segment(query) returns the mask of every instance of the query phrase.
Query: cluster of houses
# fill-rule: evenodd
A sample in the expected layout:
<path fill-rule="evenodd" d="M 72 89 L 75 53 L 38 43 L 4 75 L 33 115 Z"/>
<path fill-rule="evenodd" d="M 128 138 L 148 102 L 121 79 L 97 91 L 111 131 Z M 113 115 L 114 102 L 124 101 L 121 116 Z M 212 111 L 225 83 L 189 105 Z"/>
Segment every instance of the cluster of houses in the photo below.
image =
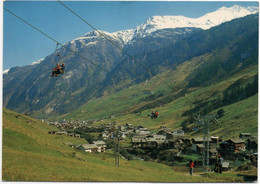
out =
<path fill-rule="evenodd" d="M 68 121 L 64 120 L 61 122 L 57 122 L 59 121 L 53 122 L 47 122 L 47 124 L 54 126 L 60 129 L 61 130 L 72 129 L 83 128 L 90 127 L 93 122 L 92 120 L 86 120 L 88 121 L 82 120 L 74 120 Z"/>
<path fill-rule="evenodd" d="M 113 116 L 108 116 L 106 117 L 102 117 L 97 119 L 87 120 L 66 120 L 64 119 L 63 121 L 59 122 L 58 121 L 52 122 L 47 122 L 47 124 L 54 126 L 55 126 L 60 129 L 63 130 L 69 129 L 86 128 L 92 128 L 92 126 L 91 125 L 96 122 L 103 121 L 105 119 L 109 119 L 115 117 Z M 46 120 L 42 120 L 43 122 Z"/>
<path fill-rule="evenodd" d="M 90 153 L 94 153 L 98 152 L 100 153 L 105 152 L 106 147 L 106 143 L 103 141 L 93 141 L 93 143 L 91 144 L 75 145 L 73 143 L 69 142 L 64 143 L 64 144 L 77 149 Z M 64 135 L 74 137 L 80 138 L 80 134 L 69 133 L 65 131 L 50 131 L 47 133 L 57 135 Z"/>
<path fill-rule="evenodd" d="M 184 137 L 184 131 L 180 130 L 180 129 L 171 131 L 173 130 L 170 129 L 165 127 L 166 126 L 161 126 L 157 133 L 153 132 L 151 132 L 146 128 L 141 127 L 137 128 L 134 135 L 133 135 L 131 143 L 133 148 L 143 147 L 147 147 L 149 146 L 154 147 L 158 147 L 162 145 L 168 147 L 169 147 L 179 140 Z"/>
<path fill-rule="evenodd" d="M 166 129 L 162 129 L 155 133 L 143 133 L 132 136 L 132 146 L 135 147 L 156 146 L 154 147 L 163 146 L 169 148 L 173 148 L 180 149 L 187 148 L 200 154 L 204 153 L 203 152 L 204 137 L 197 137 L 189 139 L 184 137 L 184 132 L 181 130 L 170 131 Z M 253 136 L 249 133 L 240 133 L 239 137 L 226 140 L 222 140 L 217 136 L 212 136 L 208 138 L 209 146 L 209 151 L 210 155 L 215 155 L 219 152 L 230 154 L 231 153 L 238 153 L 241 151 L 249 150 L 250 151 L 257 152 L 258 140 L 256 136 Z"/>
<path fill-rule="evenodd" d="M 101 133 L 103 140 L 113 140 L 117 138 L 123 140 L 128 137 L 132 138 L 131 139 L 131 145 L 133 148 L 156 147 L 162 147 L 171 149 L 175 149 L 181 151 L 184 149 L 188 149 L 195 152 L 199 154 L 203 154 L 203 137 L 197 137 L 189 139 L 185 137 L 184 131 L 179 129 L 175 130 L 172 130 L 164 126 L 162 126 L 157 130 L 152 131 L 144 127 L 140 126 L 135 127 L 128 123 L 124 124 L 126 125 L 117 126 L 116 122 L 105 124 L 98 126 L 91 126 L 91 123 L 87 121 L 82 122 L 78 121 L 70 121 L 72 122 L 54 123 L 48 123 L 63 129 L 73 129 L 81 127 L 88 127 L 95 128 L 104 130 Z M 216 153 L 222 153 L 227 154 L 234 153 L 238 153 L 241 151 L 249 150 L 257 153 L 258 142 L 257 137 L 251 136 L 251 133 L 240 133 L 239 137 L 226 140 L 223 140 L 217 136 L 212 136 L 208 139 L 209 145 L 209 155 L 216 155 Z M 104 141 L 94 141 L 93 144 L 78 145 L 73 147 L 91 153 L 96 152 L 105 152 L 106 145 Z M 48 134 L 65 135 L 81 138 L 79 134 L 68 133 L 64 131 L 54 132 L 56 131 L 52 131 Z"/>

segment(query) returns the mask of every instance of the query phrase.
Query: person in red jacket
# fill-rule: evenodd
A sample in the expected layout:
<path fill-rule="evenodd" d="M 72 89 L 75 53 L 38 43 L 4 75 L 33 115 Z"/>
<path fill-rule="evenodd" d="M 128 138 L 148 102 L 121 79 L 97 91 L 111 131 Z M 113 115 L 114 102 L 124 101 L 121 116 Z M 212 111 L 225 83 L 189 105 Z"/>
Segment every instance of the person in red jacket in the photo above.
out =
<path fill-rule="evenodd" d="M 158 119 L 157 118 L 159 114 L 157 110 L 156 111 L 154 114 L 154 119 Z"/>
<path fill-rule="evenodd" d="M 55 68 L 52 69 L 52 75 L 50 76 L 54 77 L 53 76 L 57 77 L 61 72 L 61 68 L 59 64 L 57 64 Z"/>
<path fill-rule="evenodd" d="M 190 175 L 193 175 L 193 171 L 194 163 L 191 159 L 189 164 L 190 168 Z"/>

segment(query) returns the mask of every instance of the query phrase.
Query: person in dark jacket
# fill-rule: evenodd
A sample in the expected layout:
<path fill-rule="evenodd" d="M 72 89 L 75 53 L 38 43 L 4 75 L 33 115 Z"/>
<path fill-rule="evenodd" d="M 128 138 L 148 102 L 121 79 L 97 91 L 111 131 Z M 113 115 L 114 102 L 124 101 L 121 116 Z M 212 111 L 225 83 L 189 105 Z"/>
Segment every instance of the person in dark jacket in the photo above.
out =
<path fill-rule="evenodd" d="M 158 119 L 157 118 L 159 114 L 157 110 L 156 111 L 154 114 L 154 119 Z"/>

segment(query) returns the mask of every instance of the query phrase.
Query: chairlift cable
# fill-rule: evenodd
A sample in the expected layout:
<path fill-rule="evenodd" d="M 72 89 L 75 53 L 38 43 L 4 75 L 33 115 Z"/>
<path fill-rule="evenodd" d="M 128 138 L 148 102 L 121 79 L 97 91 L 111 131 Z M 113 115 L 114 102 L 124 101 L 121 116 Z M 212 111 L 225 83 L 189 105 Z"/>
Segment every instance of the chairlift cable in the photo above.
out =
<path fill-rule="evenodd" d="M 113 41 L 107 37 L 107 36 L 97 29 L 92 25 L 89 23 L 74 11 L 67 6 L 59 0 L 57 0 L 57 1 L 72 13 L 75 15 L 88 25 L 93 29 L 103 36 L 106 39 L 121 51 L 129 57 L 134 61 L 140 65 L 145 69 L 146 69 L 149 74 L 151 74 L 151 73 L 150 69 L 137 60 L 132 56 L 125 51 L 118 45 Z M 164 83 L 172 90 L 173 90 L 173 87 L 166 82 L 166 81 L 155 75 L 155 77 Z"/>
<path fill-rule="evenodd" d="M 20 20 L 33 28 L 51 40 L 57 44 L 56 48 L 59 46 L 57 45 L 62 45 L 60 46 L 68 50 L 76 55 L 77 55 L 88 62 L 94 65 L 102 70 L 103 70 L 108 73 L 109 73 L 111 72 L 106 69 L 102 67 L 94 62 L 91 61 L 85 57 L 81 55 L 77 52 L 67 47 L 56 40 L 44 32 L 39 29 L 28 22 L 11 11 L 6 8 L 3 9 L 7 11 L 11 14 L 16 17 Z M 130 84 L 127 80 L 123 79 L 116 75 L 112 73 L 111 74 L 111 75 L 117 78 L 121 81 L 123 81 L 130 85 L 131 83 Z M 143 92 L 137 88 L 136 88 L 137 90 Z"/>

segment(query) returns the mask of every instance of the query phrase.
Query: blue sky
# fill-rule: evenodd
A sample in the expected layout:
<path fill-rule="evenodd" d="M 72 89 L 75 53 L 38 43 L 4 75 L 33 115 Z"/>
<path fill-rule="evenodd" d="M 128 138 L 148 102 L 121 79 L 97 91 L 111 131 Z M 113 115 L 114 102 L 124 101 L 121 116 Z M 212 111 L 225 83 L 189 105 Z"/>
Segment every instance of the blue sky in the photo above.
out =
<path fill-rule="evenodd" d="M 64 1 L 63 3 L 73 10 L 91 24 L 98 29 L 113 32 L 133 28 L 145 22 L 149 17 L 157 15 L 181 15 L 193 18 L 199 17 L 209 12 L 214 11 L 223 6 L 229 7 L 236 4 L 242 6 L 258 6 L 258 1 L 233 1 L 231 2 L 225 1 L 152 1 Z M 92 30 L 89 26 L 62 6 L 58 1 L 6 1 L 2 5 L 31 24 L 63 44 Z M 3 9 L 3 31 L 4 35 L 3 54 L 3 70 L 16 66 L 22 66 L 30 64 L 35 61 L 45 57 L 55 51 L 56 43 L 46 37 L 12 15 Z"/>

